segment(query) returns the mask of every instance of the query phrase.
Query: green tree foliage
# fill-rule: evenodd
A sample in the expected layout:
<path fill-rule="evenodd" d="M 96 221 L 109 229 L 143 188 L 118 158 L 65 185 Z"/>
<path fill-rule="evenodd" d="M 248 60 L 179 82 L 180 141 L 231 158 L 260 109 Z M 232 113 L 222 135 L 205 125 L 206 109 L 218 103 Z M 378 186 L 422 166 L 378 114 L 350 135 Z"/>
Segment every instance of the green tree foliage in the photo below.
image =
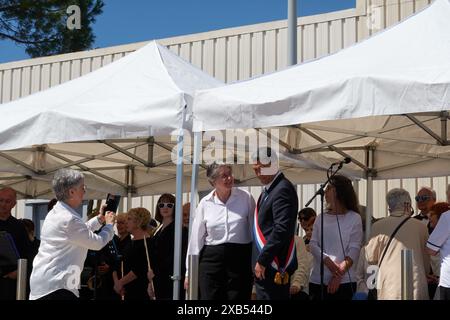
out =
<path fill-rule="evenodd" d="M 8 39 L 25 46 L 27 54 L 33 57 L 37 57 L 72 52 L 90 49 L 95 39 L 91 26 L 95 21 L 96 17 L 101 14 L 104 4 L 102 0 L 0 0 L 0 41 Z M 67 9 L 72 5 L 77 5 L 80 9 L 81 28 L 70 30 L 67 26 L 67 21 L 73 12 L 67 13 Z"/>

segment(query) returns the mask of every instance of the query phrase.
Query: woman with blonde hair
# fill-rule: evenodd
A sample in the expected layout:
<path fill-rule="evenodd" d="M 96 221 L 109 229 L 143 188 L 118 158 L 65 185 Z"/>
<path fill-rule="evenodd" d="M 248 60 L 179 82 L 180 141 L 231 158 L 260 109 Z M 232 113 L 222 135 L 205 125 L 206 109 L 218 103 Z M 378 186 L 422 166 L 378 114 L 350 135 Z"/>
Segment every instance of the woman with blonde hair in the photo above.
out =
<path fill-rule="evenodd" d="M 147 292 L 149 282 L 147 274 L 152 269 L 149 269 L 149 255 L 148 251 L 149 243 L 149 238 L 147 234 L 147 230 L 151 215 L 147 209 L 140 207 L 129 210 L 127 214 L 127 231 L 131 233 L 133 237 L 129 250 L 125 253 L 124 262 L 124 276 L 119 280 L 115 271 L 114 280 L 115 284 L 114 289 L 117 293 L 125 297 L 125 300 L 147 300 L 150 298 Z"/>

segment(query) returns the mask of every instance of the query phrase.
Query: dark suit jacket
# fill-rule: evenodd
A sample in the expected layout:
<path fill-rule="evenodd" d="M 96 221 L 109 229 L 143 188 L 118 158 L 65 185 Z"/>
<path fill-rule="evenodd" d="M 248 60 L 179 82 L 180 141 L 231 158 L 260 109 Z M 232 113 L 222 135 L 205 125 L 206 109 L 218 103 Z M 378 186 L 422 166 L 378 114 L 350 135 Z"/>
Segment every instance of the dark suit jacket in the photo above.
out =
<path fill-rule="evenodd" d="M 276 271 L 270 266 L 275 257 L 278 257 L 281 267 L 285 267 L 289 246 L 295 233 L 298 207 L 298 199 L 296 189 L 288 179 L 281 173 L 275 180 L 269 188 L 267 197 L 260 206 L 258 210 L 258 224 L 267 242 L 261 252 L 259 253 L 254 240 L 253 255 L 253 267 L 257 262 L 266 268 L 266 277 L 273 277 Z M 293 260 L 286 271 L 291 275 L 297 268 L 297 260 L 295 256 Z M 257 203 L 262 202 L 262 195 Z"/>

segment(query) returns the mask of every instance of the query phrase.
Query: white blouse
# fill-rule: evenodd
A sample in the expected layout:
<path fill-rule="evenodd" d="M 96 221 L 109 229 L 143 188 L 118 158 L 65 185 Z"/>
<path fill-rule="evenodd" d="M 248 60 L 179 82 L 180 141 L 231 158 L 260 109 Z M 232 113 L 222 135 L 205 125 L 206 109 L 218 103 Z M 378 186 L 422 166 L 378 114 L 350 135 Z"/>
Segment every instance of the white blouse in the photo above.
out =
<path fill-rule="evenodd" d="M 361 218 L 359 214 L 353 211 L 348 211 L 345 215 L 324 214 L 324 258 L 328 256 L 332 260 L 337 263 L 341 263 L 347 255 L 353 260 L 353 264 L 348 273 L 343 276 L 341 283 L 356 282 L 355 269 L 357 264 L 362 243 L 362 237 L 363 235 Z M 313 227 L 313 231 L 310 243 L 310 248 L 314 258 L 313 267 L 310 282 L 316 284 L 320 284 L 321 246 L 320 248 L 321 238 L 321 215 L 316 217 Z M 332 277 L 330 270 L 324 264 L 324 285 L 327 286 Z M 338 221 L 339 223 L 341 238 L 339 234 Z"/>
<path fill-rule="evenodd" d="M 113 225 L 107 224 L 97 235 L 93 232 L 100 229 L 101 225 L 96 216 L 84 224 L 77 212 L 70 207 L 62 202 L 58 202 L 50 212 L 45 219 L 41 233 L 41 242 L 38 253 L 35 258 L 33 264 L 33 268 L 30 281 L 30 300 L 34 300 L 51 293 L 59 289 L 66 289 L 79 296 L 78 290 L 80 286 L 80 275 L 84 265 L 88 249 L 99 250 L 105 246 L 113 238 L 114 234 Z"/>
<path fill-rule="evenodd" d="M 225 243 L 233 243 L 244 244 L 252 242 L 252 224 L 255 207 L 255 201 L 249 192 L 237 188 L 233 188 L 230 196 L 225 204 L 215 195 L 215 191 L 213 191 L 203 198 L 198 205 L 192 225 L 188 248 L 187 255 L 199 255 L 204 245 L 217 245 Z"/>

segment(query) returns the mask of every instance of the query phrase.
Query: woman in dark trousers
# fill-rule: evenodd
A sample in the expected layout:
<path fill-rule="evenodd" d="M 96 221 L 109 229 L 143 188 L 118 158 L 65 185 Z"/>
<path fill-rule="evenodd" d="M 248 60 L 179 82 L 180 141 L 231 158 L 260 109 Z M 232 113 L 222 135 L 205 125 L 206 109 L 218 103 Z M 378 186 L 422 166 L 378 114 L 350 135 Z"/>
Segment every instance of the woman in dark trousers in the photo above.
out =
<path fill-rule="evenodd" d="M 250 300 L 253 281 L 251 262 L 252 247 L 251 224 L 255 207 L 255 203 L 251 195 L 246 191 L 233 187 L 234 181 L 231 166 L 214 163 L 207 168 L 207 176 L 209 181 L 214 188 L 212 192 L 203 198 L 198 205 L 192 227 L 189 243 L 189 255 L 199 255 L 199 275 L 200 299 L 205 300 Z M 185 287 L 189 286 L 188 279 L 185 283 Z"/>
<path fill-rule="evenodd" d="M 174 241 L 175 225 L 174 221 L 175 207 L 175 197 L 170 194 L 163 194 L 159 199 L 156 206 L 155 217 L 160 224 L 154 233 L 150 241 L 150 247 L 149 247 L 151 266 L 154 274 L 153 283 L 156 300 L 171 300 L 173 297 L 173 281 L 171 278 L 174 268 Z M 187 244 L 187 238 L 188 232 L 187 228 L 183 227 L 182 238 L 182 254 L 181 261 L 184 262 L 186 258 Z M 184 263 L 182 263 L 181 276 L 182 278 L 180 283 L 184 283 L 184 278 L 185 270 Z M 184 291 L 181 285 L 179 298 L 184 299 Z"/>

